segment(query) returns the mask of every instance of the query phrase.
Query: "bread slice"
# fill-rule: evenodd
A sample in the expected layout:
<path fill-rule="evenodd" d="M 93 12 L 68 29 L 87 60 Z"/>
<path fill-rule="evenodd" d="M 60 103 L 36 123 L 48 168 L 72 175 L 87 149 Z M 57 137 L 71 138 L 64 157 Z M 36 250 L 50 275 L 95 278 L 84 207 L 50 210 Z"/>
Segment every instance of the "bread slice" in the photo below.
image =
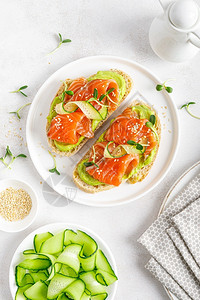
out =
<path fill-rule="evenodd" d="M 75 148 L 69 151 L 61 151 L 55 146 L 54 141 L 47 136 L 48 143 L 52 150 L 52 151 L 61 156 L 67 156 L 69 157 L 73 155 L 79 151 L 88 140 L 88 138 L 84 138 L 82 142 Z M 124 101 L 130 92 L 133 86 L 133 84 L 132 80 L 130 76 L 124 72 L 120 70 L 114 69 L 109 70 L 118 74 L 120 74 L 125 79 L 126 85 L 126 91 L 123 97 L 120 102 L 120 104 Z M 72 79 L 66 79 L 59 89 L 54 99 L 53 100 L 64 92 L 65 86 L 65 85 L 69 86 L 73 81 Z M 103 123 L 110 117 L 113 112 L 110 113 L 109 112 L 105 120 L 102 120 L 98 125 L 94 132 L 96 132 L 97 129 L 102 126 Z M 50 123 L 47 119 L 46 130 L 46 135 L 48 132 L 50 127 Z"/>
<path fill-rule="evenodd" d="M 96 186 L 92 186 L 86 183 L 82 180 L 81 179 L 78 172 L 78 164 L 82 161 L 90 157 L 91 150 L 91 148 L 79 162 L 76 167 L 73 173 L 73 179 L 75 183 L 78 187 L 79 188 L 85 192 L 90 193 L 95 193 L 111 189 L 115 187 L 114 185 L 104 184 Z M 156 146 L 157 150 L 152 161 L 149 165 L 143 167 L 135 174 L 127 180 L 128 183 L 133 184 L 139 181 L 142 181 L 148 174 L 156 158 L 158 152 L 159 144 Z M 161 135 L 161 126 L 159 118 L 157 114 L 153 108 L 148 105 L 148 104 L 138 100 L 136 100 L 128 107 L 132 107 L 138 105 L 144 105 L 151 109 L 155 114 L 156 118 L 156 122 L 155 126 L 160 141 Z"/>

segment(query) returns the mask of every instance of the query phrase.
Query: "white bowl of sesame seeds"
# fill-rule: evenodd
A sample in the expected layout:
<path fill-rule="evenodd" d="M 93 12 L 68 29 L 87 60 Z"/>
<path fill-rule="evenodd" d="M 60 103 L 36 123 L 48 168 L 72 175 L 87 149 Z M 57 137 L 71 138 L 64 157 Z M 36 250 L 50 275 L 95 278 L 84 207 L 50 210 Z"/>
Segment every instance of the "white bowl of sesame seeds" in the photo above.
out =
<path fill-rule="evenodd" d="M 27 183 L 23 181 L 15 179 L 5 179 L 0 181 L 0 230 L 8 232 L 18 232 L 23 230 L 30 226 L 35 219 L 37 213 L 38 205 L 38 201 L 37 196 L 35 192 L 31 186 Z"/>

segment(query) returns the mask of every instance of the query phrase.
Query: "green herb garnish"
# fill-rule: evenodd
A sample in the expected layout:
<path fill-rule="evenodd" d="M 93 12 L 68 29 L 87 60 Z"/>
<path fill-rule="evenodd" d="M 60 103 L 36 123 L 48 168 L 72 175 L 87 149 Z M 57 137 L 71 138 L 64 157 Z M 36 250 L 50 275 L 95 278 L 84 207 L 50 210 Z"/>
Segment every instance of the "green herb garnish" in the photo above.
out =
<path fill-rule="evenodd" d="M 85 167 L 88 167 L 94 165 L 98 168 L 100 167 L 93 161 L 89 161 L 91 162 L 86 162 L 84 163 Z"/>
<path fill-rule="evenodd" d="M 95 88 L 94 87 L 93 98 L 97 99 L 98 95 L 98 90 Z"/>
<path fill-rule="evenodd" d="M 136 146 L 136 149 L 139 150 L 143 150 L 143 146 L 140 144 L 132 140 L 128 140 L 130 141 L 127 141 L 127 144 Z"/>
<path fill-rule="evenodd" d="M 189 106 L 197 103 L 195 102 L 189 102 L 187 103 L 183 105 L 182 105 L 180 109 L 181 109 L 185 108 L 188 113 L 193 117 L 197 119 L 200 119 L 200 117 L 197 116 L 190 112 L 192 111 L 189 110 Z"/>
<path fill-rule="evenodd" d="M 156 122 L 156 118 L 155 115 L 151 115 L 149 120 L 154 126 Z"/>
<path fill-rule="evenodd" d="M 173 88 L 169 86 L 166 86 L 166 82 L 170 80 L 166 80 L 163 84 L 157 84 L 156 87 L 157 92 L 158 91 L 162 91 L 163 89 L 167 91 L 168 93 L 172 93 L 173 92 Z"/>
<path fill-rule="evenodd" d="M 20 154 L 16 156 L 13 155 L 9 147 L 8 145 L 6 148 L 6 152 L 3 158 L 2 156 L 0 159 L 5 166 L 10 169 L 12 168 L 10 167 L 12 163 L 13 163 L 15 159 L 21 157 L 25 158 L 28 157 L 24 154 Z M 9 163 L 6 162 L 6 158 L 9 157 L 10 159 Z"/>
<path fill-rule="evenodd" d="M 25 107 L 31 104 L 32 103 L 28 103 L 20 107 L 17 111 L 9 112 L 9 114 L 14 114 L 19 118 L 17 119 L 21 119 L 21 116 L 19 114 L 20 111 Z"/>
<path fill-rule="evenodd" d="M 154 124 L 149 121 L 144 124 L 153 131 L 158 141 L 159 141 L 159 137 L 154 127 Z"/>
<path fill-rule="evenodd" d="M 28 97 L 24 92 L 21 91 L 25 89 L 29 87 L 26 85 L 21 87 L 17 90 L 9 92 L 12 93 L 21 93 L 23 96 Z"/>
<path fill-rule="evenodd" d="M 67 90 L 68 91 L 64 91 L 61 95 L 61 97 L 62 103 L 64 101 L 65 97 L 66 93 L 67 94 L 71 96 L 75 95 L 74 94 L 74 92 L 73 91 Z"/>
<path fill-rule="evenodd" d="M 51 156 L 53 159 L 54 164 L 54 168 L 50 169 L 49 168 L 49 172 L 58 174 L 59 176 L 60 174 L 60 173 L 57 169 L 55 157 L 53 155 L 50 151 L 48 151 Z"/>
<path fill-rule="evenodd" d="M 63 40 L 62 36 L 59 32 L 58 34 L 59 38 L 59 44 L 58 45 L 54 50 L 49 53 L 50 54 L 54 53 L 57 49 L 58 51 L 58 47 L 59 49 L 60 47 L 63 43 L 67 43 L 71 42 L 71 39 L 65 39 Z"/>

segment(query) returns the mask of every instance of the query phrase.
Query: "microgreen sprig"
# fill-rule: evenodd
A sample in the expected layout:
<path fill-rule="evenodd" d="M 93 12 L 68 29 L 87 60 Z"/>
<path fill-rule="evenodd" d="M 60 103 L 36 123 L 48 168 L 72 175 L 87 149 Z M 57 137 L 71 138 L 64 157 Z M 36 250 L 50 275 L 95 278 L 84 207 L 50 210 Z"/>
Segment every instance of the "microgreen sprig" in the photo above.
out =
<path fill-rule="evenodd" d="M 26 85 L 21 87 L 17 90 L 9 92 L 12 93 L 21 93 L 23 96 L 28 97 L 24 92 L 21 91 L 25 89 L 29 87 Z"/>
<path fill-rule="evenodd" d="M 197 116 L 190 112 L 192 111 L 189 110 L 189 106 L 192 105 L 196 104 L 196 102 L 189 102 L 187 103 L 183 105 L 182 105 L 180 109 L 181 109 L 185 108 L 188 113 L 193 117 L 197 119 L 200 119 L 200 117 Z"/>
<path fill-rule="evenodd" d="M 140 144 L 132 140 L 128 140 L 130 141 L 127 141 L 127 144 L 136 146 L 136 149 L 139 150 L 143 150 L 143 146 Z"/>
<path fill-rule="evenodd" d="M 163 89 L 167 91 L 168 93 L 172 93 L 173 92 L 173 88 L 169 86 L 166 86 L 166 82 L 170 80 L 171 79 L 167 80 L 162 84 L 157 84 L 156 87 L 157 92 L 158 91 L 162 91 Z"/>
<path fill-rule="evenodd" d="M 74 94 L 74 92 L 69 90 L 67 90 L 63 92 L 61 96 L 61 100 L 64 101 L 66 93 L 67 94 L 71 96 L 75 95 Z"/>
<path fill-rule="evenodd" d="M 9 114 L 14 114 L 19 118 L 17 119 L 21 119 L 21 117 L 19 113 L 22 109 L 31 104 L 32 103 L 28 103 L 26 104 L 25 104 L 22 106 L 16 111 L 9 112 Z"/>
<path fill-rule="evenodd" d="M 65 39 L 63 40 L 62 36 L 59 32 L 58 34 L 59 38 L 59 44 L 58 45 L 54 50 L 49 53 L 50 54 L 54 53 L 57 49 L 58 51 L 58 47 L 59 49 L 60 47 L 63 43 L 67 43 L 71 42 L 71 39 Z"/>
<path fill-rule="evenodd" d="M 146 122 L 145 125 L 153 131 L 158 141 L 159 141 L 159 137 L 154 127 L 155 123 L 154 124 L 150 121 Z"/>
<path fill-rule="evenodd" d="M 6 167 L 7 168 L 11 169 L 11 166 L 15 159 L 21 157 L 25 158 L 28 157 L 24 154 L 20 154 L 16 156 L 13 155 L 8 145 L 6 148 L 6 152 L 3 158 L 2 156 L 0 159 L 2 162 Z M 6 162 L 6 158 L 9 157 L 10 157 L 10 159 L 9 163 Z"/>
<path fill-rule="evenodd" d="M 100 167 L 93 161 L 89 161 L 91 162 L 84 162 L 85 167 L 88 167 L 94 165 L 98 168 Z"/>
<path fill-rule="evenodd" d="M 54 164 L 54 168 L 50 169 L 49 168 L 49 172 L 58 174 L 59 176 L 60 174 L 60 173 L 57 169 L 55 157 L 53 155 L 50 151 L 48 151 L 51 156 L 53 159 Z"/>

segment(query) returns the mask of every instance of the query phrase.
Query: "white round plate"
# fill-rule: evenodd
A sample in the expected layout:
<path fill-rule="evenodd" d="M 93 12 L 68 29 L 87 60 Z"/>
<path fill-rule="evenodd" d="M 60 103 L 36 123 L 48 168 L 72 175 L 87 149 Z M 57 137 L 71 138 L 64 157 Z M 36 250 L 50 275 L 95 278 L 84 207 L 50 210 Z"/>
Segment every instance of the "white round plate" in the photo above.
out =
<path fill-rule="evenodd" d="M 102 238 L 92 231 L 82 226 L 76 224 L 66 223 L 52 223 L 54 224 L 49 224 L 41 227 L 37 229 L 28 235 L 20 244 L 16 250 L 14 254 L 10 265 L 9 274 L 9 283 L 10 289 L 13 299 L 15 299 L 15 295 L 17 290 L 17 287 L 15 281 L 15 268 L 23 259 L 23 251 L 27 249 L 33 249 L 33 239 L 35 235 L 41 233 L 46 232 L 50 232 L 54 234 L 66 229 L 71 229 L 75 231 L 79 229 L 85 232 L 95 239 L 100 249 L 103 251 L 112 267 L 116 275 L 117 275 L 117 269 L 114 257 L 111 251 L 108 246 L 103 240 Z M 108 300 L 114 300 L 115 295 L 116 293 L 118 281 L 115 282 L 115 283 L 108 287 L 107 292 L 108 290 Z"/>
<path fill-rule="evenodd" d="M 177 180 L 171 188 L 165 197 L 159 212 L 159 215 L 165 210 L 170 203 L 180 192 L 184 187 L 188 185 L 191 180 L 200 173 L 200 161 L 199 161 L 191 167 L 182 174 Z M 166 289 L 167 293 L 172 300 L 178 300 L 178 298 L 176 297 L 170 292 Z"/>
<path fill-rule="evenodd" d="M 94 56 L 77 60 L 64 66 L 52 75 L 42 86 L 37 93 L 29 111 L 26 131 L 28 147 L 32 161 L 41 176 L 55 191 L 69 199 L 82 204 L 94 206 L 112 206 L 127 203 L 136 199 L 144 195 L 160 183 L 169 170 L 174 160 L 177 151 L 179 140 L 179 123 L 177 109 L 170 95 L 165 91 L 160 92 L 156 91 L 156 84 L 162 82 L 146 68 L 130 60 L 112 56 Z M 57 157 L 56 160 L 61 175 L 51 174 L 48 170 L 53 167 L 53 162 L 48 152 L 49 148 L 46 136 L 46 118 L 49 112 L 50 104 L 60 86 L 61 80 L 83 76 L 88 77 L 100 70 L 107 70 L 109 69 L 121 69 L 132 77 L 134 84 L 133 90 L 124 102 L 110 118 L 110 119 L 122 112 L 124 108 L 134 100 L 137 99 L 145 101 L 157 111 L 161 121 L 162 127 L 162 135 L 158 155 L 149 175 L 141 182 L 133 185 L 126 183 L 121 184 L 119 187 L 93 195 L 84 192 L 76 188 L 72 178 L 73 169 L 77 163 L 89 149 L 99 135 L 108 127 L 109 121 L 96 133 L 95 138 L 90 141 L 75 155 L 71 157 Z"/>
<path fill-rule="evenodd" d="M 29 226 L 32 224 L 36 217 L 37 213 L 38 205 L 38 201 L 37 196 L 35 192 L 31 186 L 27 183 L 23 181 L 15 179 L 5 179 L 0 181 L 0 192 L 1 192 L 10 187 L 14 188 L 15 189 L 23 189 L 30 195 L 32 202 L 32 207 L 29 214 L 23 219 L 18 221 L 12 222 L 6 220 L 2 217 L 0 215 L 0 230 L 7 232 L 18 232 L 24 230 Z"/>

